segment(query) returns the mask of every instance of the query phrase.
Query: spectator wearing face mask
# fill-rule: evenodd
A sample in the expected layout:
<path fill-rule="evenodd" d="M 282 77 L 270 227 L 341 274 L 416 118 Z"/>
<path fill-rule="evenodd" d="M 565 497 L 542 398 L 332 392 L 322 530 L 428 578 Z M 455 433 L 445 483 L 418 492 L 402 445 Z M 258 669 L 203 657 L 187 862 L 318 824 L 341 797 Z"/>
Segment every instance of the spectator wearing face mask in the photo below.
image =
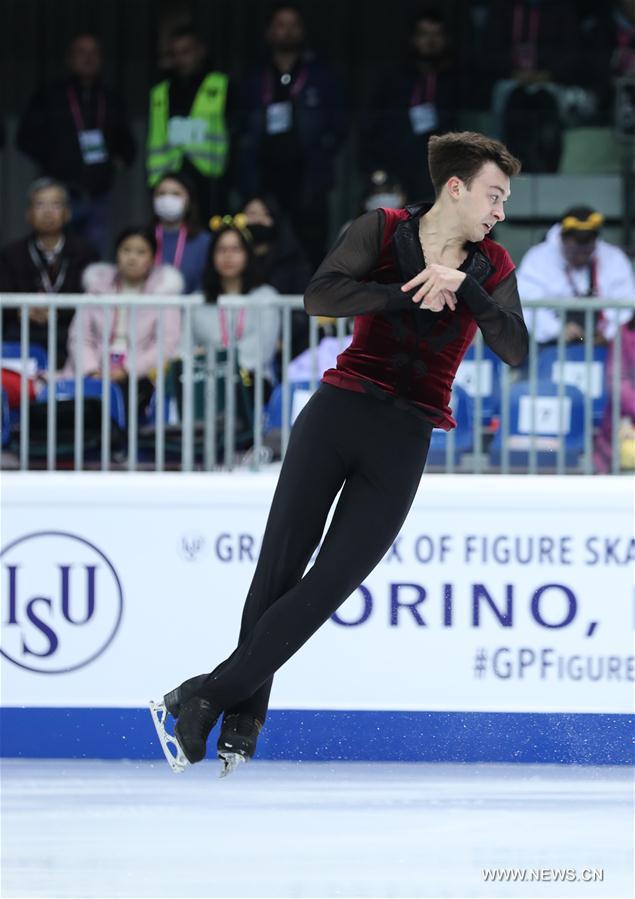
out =
<path fill-rule="evenodd" d="M 245 203 L 242 210 L 247 220 L 247 226 L 252 237 L 255 259 L 262 281 L 272 287 L 281 295 L 303 295 L 311 276 L 311 265 L 290 224 L 282 214 L 274 197 L 253 196 Z M 309 319 L 304 309 L 294 309 L 291 315 L 291 356 L 294 357 L 309 346 Z M 280 378 L 282 373 L 282 346 L 279 342 L 274 362 L 275 374 Z"/>
<path fill-rule="evenodd" d="M 282 215 L 279 207 L 274 198 L 255 196 L 248 199 L 241 209 L 246 217 L 248 229 L 252 236 L 254 251 L 263 282 L 270 285 L 281 294 L 303 294 L 311 276 L 311 267 L 306 255 L 289 223 Z"/>
<path fill-rule="evenodd" d="M 185 293 L 192 293 L 201 289 L 202 277 L 208 254 L 211 237 L 209 231 L 202 229 L 200 224 L 195 193 L 189 180 L 181 173 L 171 173 L 162 177 L 157 183 L 153 191 L 154 230 L 157 246 L 155 265 L 167 264 L 172 265 L 180 271 L 185 281 Z"/>

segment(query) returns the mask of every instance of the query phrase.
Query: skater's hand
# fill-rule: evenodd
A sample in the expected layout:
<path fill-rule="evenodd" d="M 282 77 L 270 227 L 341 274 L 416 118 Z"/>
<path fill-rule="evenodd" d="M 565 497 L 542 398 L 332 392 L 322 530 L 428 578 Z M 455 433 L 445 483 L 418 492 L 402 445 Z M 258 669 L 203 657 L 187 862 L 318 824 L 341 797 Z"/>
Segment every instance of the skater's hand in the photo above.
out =
<path fill-rule="evenodd" d="M 456 300 L 455 293 L 463 282 L 466 276 L 464 272 L 438 264 L 433 264 L 428 266 L 408 282 L 401 287 L 402 291 L 407 292 L 419 286 L 419 288 L 412 298 L 412 302 L 429 311 L 439 312 L 447 305 L 453 312 L 456 307 Z"/>

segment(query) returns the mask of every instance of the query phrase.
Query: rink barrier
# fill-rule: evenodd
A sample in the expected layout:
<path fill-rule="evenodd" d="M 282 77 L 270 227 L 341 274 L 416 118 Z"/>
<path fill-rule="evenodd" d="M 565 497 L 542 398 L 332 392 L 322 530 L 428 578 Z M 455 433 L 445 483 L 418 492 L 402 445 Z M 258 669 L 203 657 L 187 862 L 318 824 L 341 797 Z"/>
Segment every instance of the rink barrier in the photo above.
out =
<path fill-rule="evenodd" d="M 537 763 L 578 765 L 634 765 L 633 749 L 634 717 L 629 715 L 607 714 L 436 712 L 271 710 L 259 740 L 257 758 L 303 762 L 318 761 L 383 761 L 465 763 Z M 104 759 L 154 760 L 164 762 L 148 709 L 124 708 L 22 708 L 4 707 L 0 709 L 0 756 L 6 758 Z M 208 740 L 208 758 L 214 758 L 218 724 Z"/>
<path fill-rule="evenodd" d="M 88 468 L 162 471 L 169 467 L 184 471 L 230 469 L 240 466 L 256 471 L 271 458 L 273 449 L 286 453 L 292 417 L 293 386 L 287 373 L 291 359 L 291 313 L 304 309 L 301 295 L 276 296 L 268 299 L 222 295 L 217 303 L 227 311 L 229 340 L 226 354 L 217 354 L 215 347 L 194 347 L 191 309 L 203 303 L 202 295 L 149 296 L 62 294 L 4 294 L 0 296 L 1 309 L 18 308 L 21 313 L 20 365 L 21 369 L 19 422 L 13 426 L 19 470 L 38 467 L 30 445 L 27 365 L 29 357 L 29 308 L 49 309 L 47 382 L 52 383 L 56 377 L 57 310 L 69 307 L 77 310 L 77 343 L 81 343 L 86 308 L 103 307 L 106 335 L 114 308 L 123 305 L 129 309 L 131 331 L 135 330 L 138 308 L 151 305 L 158 311 L 158 352 L 153 420 L 144 426 L 145 448 L 139 446 L 140 436 L 136 416 L 128 416 L 124 448 L 117 457 L 111 451 L 111 407 L 107 344 L 104 336 L 101 355 L 103 372 L 99 458 L 86 459 L 84 440 L 84 380 L 77 371 L 74 380 L 75 408 L 72 465 L 78 471 Z M 457 454 L 457 430 L 444 435 L 436 467 L 449 473 L 460 470 L 473 473 L 514 471 L 592 474 L 593 470 L 593 407 L 594 376 L 593 343 L 593 314 L 611 309 L 623 316 L 633 308 L 633 300 L 575 299 L 529 300 L 522 304 L 527 309 L 548 308 L 556 310 L 561 320 L 554 371 L 558 372 L 556 393 L 546 402 L 539 397 L 539 348 L 531 333 L 527 366 L 521 377 L 527 381 L 529 418 L 519 439 L 523 447 L 520 458 L 510 437 L 510 392 L 520 373 L 502 364 L 497 401 L 501 409 L 494 422 L 484 423 L 485 382 L 491 381 L 481 331 L 477 331 L 469 377 L 461 381 L 462 367 L 457 374 L 456 383 L 465 387 L 471 409 L 471 421 L 462 426 L 471 448 L 462 455 Z M 237 316 L 246 308 L 261 313 L 272 308 L 279 313 L 281 342 L 281 424 L 277 435 L 265 434 L 264 383 L 270 360 L 264 359 L 262 341 L 258 342 L 253 388 L 253 445 L 247 452 L 237 446 L 236 427 L 239 416 L 235 403 L 240 382 L 235 331 Z M 177 415 L 166 394 L 165 308 L 180 308 L 182 320 L 181 412 Z M 584 361 L 577 364 L 581 372 L 572 377 L 564 340 L 564 323 L 568 312 L 584 313 Z M 571 389 L 578 390 L 583 407 L 583 437 L 574 463 L 567 455 L 567 430 L 569 426 Z M 50 471 L 60 467 L 56 449 L 57 413 L 54 391 L 47 391 L 46 461 L 39 464 Z M 309 317 L 309 348 L 312 360 L 306 386 L 310 392 L 316 389 L 322 374 L 318 364 L 319 319 Z M 619 404 L 612 404 L 611 474 L 619 473 Z M 615 334 L 615 362 L 608 395 L 620 395 L 621 332 Z M 329 327 L 342 351 L 350 340 L 349 319 L 337 317 Z M 500 433 L 500 456 L 488 456 L 485 444 L 493 429 Z M 128 383 L 128 407 L 137 408 L 137 383 L 133 377 Z M 195 410 L 196 385 L 203 386 L 203 412 Z M 205 349 L 204 362 L 194 360 L 196 349 Z M 135 347 L 130 348 L 130 370 L 135 370 Z M 217 396 L 217 384 L 223 385 L 224 397 Z M 217 413 L 224 406 L 222 421 Z"/>

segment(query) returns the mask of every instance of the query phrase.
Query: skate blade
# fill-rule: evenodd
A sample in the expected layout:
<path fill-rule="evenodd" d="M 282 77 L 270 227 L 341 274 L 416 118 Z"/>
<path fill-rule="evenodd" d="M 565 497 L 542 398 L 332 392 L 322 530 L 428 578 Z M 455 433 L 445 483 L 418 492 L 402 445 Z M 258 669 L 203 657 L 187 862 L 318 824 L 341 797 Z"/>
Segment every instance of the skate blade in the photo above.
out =
<path fill-rule="evenodd" d="M 222 766 L 218 777 L 225 777 L 230 775 L 238 768 L 240 764 L 246 761 L 245 757 L 238 753 L 230 752 L 219 752 L 218 755 L 222 762 Z"/>
<path fill-rule="evenodd" d="M 165 724 L 168 713 L 167 709 L 163 700 L 157 702 L 149 701 L 149 707 L 154 725 L 165 757 L 173 772 L 178 774 L 183 772 L 190 764 L 185 755 L 176 737 L 167 731 Z"/>

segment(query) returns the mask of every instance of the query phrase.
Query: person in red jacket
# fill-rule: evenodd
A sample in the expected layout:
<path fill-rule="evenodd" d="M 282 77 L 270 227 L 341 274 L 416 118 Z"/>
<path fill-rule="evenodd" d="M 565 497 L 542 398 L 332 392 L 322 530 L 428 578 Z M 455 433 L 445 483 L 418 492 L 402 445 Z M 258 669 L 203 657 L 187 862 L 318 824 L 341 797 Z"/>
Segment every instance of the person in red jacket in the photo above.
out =
<path fill-rule="evenodd" d="M 257 567 L 247 596 L 237 649 L 210 673 L 190 678 L 150 706 L 166 756 L 175 771 L 204 758 L 210 729 L 224 712 L 217 751 L 228 771 L 253 754 L 265 718 L 274 673 L 306 642 L 373 570 L 397 537 L 418 489 L 433 427 L 454 428 L 449 402 L 454 374 L 478 327 L 486 343 L 508 364 L 519 365 L 527 354 L 528 337 L 521 310 L 513 264 L 507 252 L 487 235 L 503 218 L 512 178 L 521 166 L 500 142 L 469 131 L 430 137 L 428 161 L 436 196 L 434 205 L 372 210 L 352 222 L 317 270 L 305 293 L 305 308 L 310 315 L 355 316 L 354 337 L 295 422 L 269 514 Z M 304 572 L 321 538 L 329 511 L 340 489 L 342 493 L 312 569 Z M 167 731 L 168 715 L 176 719 L 173 735 Z"/>

